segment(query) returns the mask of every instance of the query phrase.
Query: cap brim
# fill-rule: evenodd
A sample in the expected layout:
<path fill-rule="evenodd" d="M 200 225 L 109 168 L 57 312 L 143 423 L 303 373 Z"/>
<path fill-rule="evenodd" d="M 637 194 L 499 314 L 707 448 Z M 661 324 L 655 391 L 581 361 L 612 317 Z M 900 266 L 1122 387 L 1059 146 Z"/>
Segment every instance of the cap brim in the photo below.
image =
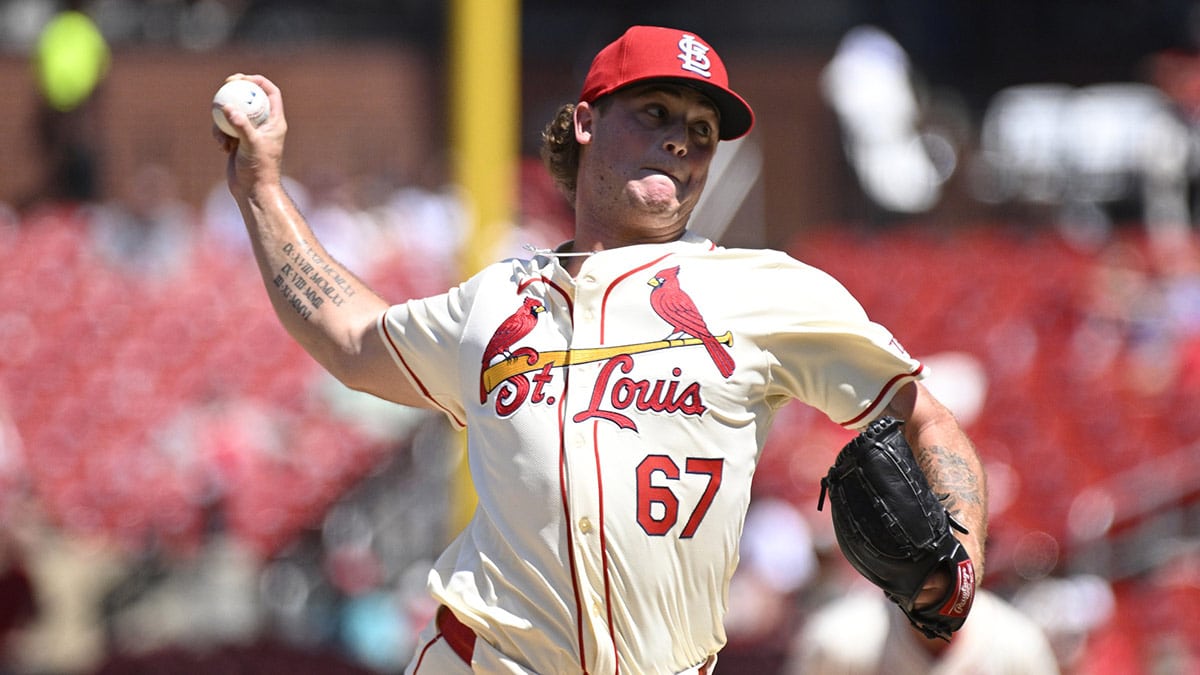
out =
<path fill-rule="evenodd" d="M 712 101 L 720 116 L 719 140 L 734 140 L 747 134 L 754 125 L 754 115 L 752 109 L 746 101 L 736 93 L 698 79 L 683 77 L 661 77 L 646 78 L 629 82 L 613 90 L 599 95 L 607 95 L 639 85 L 655 82 L 668 82 L 691 88 L 703 94 Z"/>
<path fill-rule="evenodd" d="M 690 80 L 685 80 L 705 93 L 715 103 L 720 115 L 720 128 L 719 139 L 724 140 L 731 140 L 739 138 L 747 134 L 753 126 L 754 118 L 752 110 L 747 102 L 734 92 L 701 82 Z"/>

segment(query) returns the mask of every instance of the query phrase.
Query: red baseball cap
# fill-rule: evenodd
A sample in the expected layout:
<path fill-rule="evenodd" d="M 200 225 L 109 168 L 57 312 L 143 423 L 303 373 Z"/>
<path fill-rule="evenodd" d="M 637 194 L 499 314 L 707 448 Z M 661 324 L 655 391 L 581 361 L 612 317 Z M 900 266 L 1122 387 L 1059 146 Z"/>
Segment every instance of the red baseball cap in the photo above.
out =
<path fill-rule="evenodd" d="M 596 55 L 587 74 L 579 100 L 591 103 L 603 96 L 631 85 L 652 81 L 677 81 L 696 88 L 712 100 L 720 114 L 719 139 L 724 140 L 736 139 L 748 133 L 754 124 L 754 114 L 748 103 L 729 88 L 727 72 L 723 63 L 715 51 L 694 33 L 664 27 L 632 26 L 618 39 L 605 47 Z"/>

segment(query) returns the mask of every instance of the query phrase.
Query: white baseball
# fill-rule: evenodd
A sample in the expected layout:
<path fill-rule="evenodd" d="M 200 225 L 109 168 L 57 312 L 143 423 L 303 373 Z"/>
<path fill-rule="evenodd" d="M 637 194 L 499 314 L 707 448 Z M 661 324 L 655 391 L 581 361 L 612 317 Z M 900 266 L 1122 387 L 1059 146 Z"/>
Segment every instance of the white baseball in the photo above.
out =
<path fill-rule="evenodd" d="M 260 86 L 249 80 L 243 79 L 235 79 L 227 82 L 219 88 L 213 99 L 212 106 L 213 120 L 224 133 L 232 137 L 239 137 L 236 129 L 231 125 L 223 112 L 222 107 L 227 105 L 243 113 L 254 126 L 259 126 L 267 120 L 270 110 L 270 104 L 266 93 Z"/>

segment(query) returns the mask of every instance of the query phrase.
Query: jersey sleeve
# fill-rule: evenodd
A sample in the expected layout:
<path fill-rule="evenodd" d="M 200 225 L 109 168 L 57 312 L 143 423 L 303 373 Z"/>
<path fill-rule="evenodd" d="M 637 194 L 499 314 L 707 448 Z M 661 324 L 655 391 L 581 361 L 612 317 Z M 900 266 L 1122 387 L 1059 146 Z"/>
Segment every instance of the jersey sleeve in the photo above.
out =
<path fill-rule="evenodd" d="M 909 354 L 887 328 L 871 320 L 858 301 L 835 279 L 822 271 L 801 264 L 780 266 L 767 276 L 774 278 L 773 287 L 788 289 L 771 311 L 774 319 L 771 332 L 763 338 L 771 363 L 772 386 L 782 397 L 798 399 L 820 410 L 836 423 L 850 429 L 860 428 L 879 416 L 894 395 L 904 384 L 924 377 L 923 365 Z"/>
<path fill-rule="evenodd" d="M 459 286 L 443 294 L 394 305 L 380 316 L 378 330 L 399 370 L 435 407 L 443 411 L 457 428 L 465 428 L 465 414 L 460 385 L 460 353 L 469 293 L 465 286 Z"/>

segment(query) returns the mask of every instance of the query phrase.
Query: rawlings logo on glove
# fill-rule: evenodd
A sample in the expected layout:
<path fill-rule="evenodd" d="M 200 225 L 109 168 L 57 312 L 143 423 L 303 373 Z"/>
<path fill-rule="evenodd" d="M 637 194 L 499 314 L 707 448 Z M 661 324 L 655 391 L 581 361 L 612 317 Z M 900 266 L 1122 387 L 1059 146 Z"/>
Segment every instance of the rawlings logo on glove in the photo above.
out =
<path fill-rule="evenodd" d="M 843 555 L 865 577 L 881 589 L 925 636 L 947 639 L 964 624 L 975 595 L 976 580 L 973 563 L 950 529 L 967 530 L 954 520 L 931 489 L 902 433 L 902 423 L 888 416 L 876 421 L 843 448 L 822 482 L 818 511 L 829 499 L 836 538 Z M 917 600 L 927 583 L 938 574 L 946 574 L 947 586 L 944 596 L 917 606 Z"/>

